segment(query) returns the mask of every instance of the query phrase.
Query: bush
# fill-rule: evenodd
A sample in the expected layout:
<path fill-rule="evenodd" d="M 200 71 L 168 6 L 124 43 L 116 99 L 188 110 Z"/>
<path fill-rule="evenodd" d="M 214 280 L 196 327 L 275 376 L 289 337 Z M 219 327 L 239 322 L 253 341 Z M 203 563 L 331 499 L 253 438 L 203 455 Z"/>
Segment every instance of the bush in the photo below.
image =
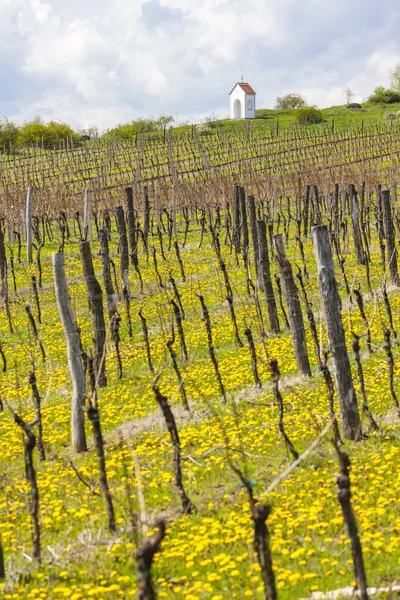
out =
<path fill-rule="evenodd" d="M 0 148 L 4 148 L 7 152 L 16 147 L 17 143 L 18 135 L 18 127 L 12 122 L 5 119 L 4 121 L 0 121 Z"/>
<path fill-rule="evenodd" d="M 323 116 L 321 111 L 315 107 L 303 107 L 296 109 L 294 115 L 297 122 L 302 125 L 308 125 L 314 123 L 319 123 L 323 121 Z"/>
<path fill-rule="evenodd" d="M 107 136 L 115 136 L 124 139 L 129 139 L 136 136 L 137 134 L 148 133 L 157 131 L 161 131 L 166 128 L 174 122 L 174 117 L 170 115 L 161 115 L 157 118 L 150 117 L 146 119 L 140 118 L 134 121 L 127 123 L 118 125 L 105 134 Z"/>
<path fill-rule="evenodd" d="M 29 122 L 25 122 L 19 129 L 18 134 L 18 146 L 32 146 L 36 144 L 40 145 L 43 143 L 45 147 L 57 145 L 62 141 L 72 137 L 76 142 L 79 138 L 79 137 L 70 126 L 64 123 L 52 121 L 47 124 L 37 116 L 35 119 Z"/>
<path fill-rule="evenodd" d="M 298 94 L 291 93 L 281 97 L 277 97 L 276 102 L 275 109 L 293 109 L 307 106 L 306 105 L 306 101 L 302 96 Z"/>
<path fill-rule="evenodd" d="M 375 103 L 381 103 L 388 104 L 400 102 L 400 92 L 392 89 L 386 89 L 382 86 L 377 86 L 374 90 L 373 94 L 368 98 L 368 102 Z"/>

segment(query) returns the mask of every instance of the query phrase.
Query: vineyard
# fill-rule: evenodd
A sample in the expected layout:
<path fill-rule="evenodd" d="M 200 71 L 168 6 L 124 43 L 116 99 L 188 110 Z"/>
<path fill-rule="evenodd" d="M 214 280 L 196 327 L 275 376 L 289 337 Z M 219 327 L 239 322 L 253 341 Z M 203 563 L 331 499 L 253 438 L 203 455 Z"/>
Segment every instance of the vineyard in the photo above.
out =
<path fill-rule="evenodd" d="M 396 122 L 346 127 L 244 129 L 240 132 L 192 129 L 188 133 L 140 136 L 129 142 L 111 140 L 75 147 L 70 142 L 55 150 L 38 147 L 0 157 L 0 589 L 4 599 L 121 598 L 196 600 L 260 599 L 385 598 L 400 598 L 400 390 L 399 385 L 400 279 L 397 256 L 400 238 L 400 130 Z"/>

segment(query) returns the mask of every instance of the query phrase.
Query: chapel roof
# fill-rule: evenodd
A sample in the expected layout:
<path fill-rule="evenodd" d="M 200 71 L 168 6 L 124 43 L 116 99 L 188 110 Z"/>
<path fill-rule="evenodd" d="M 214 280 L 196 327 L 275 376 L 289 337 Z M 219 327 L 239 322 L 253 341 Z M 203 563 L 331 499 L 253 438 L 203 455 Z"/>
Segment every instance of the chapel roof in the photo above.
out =
<path fill-rule="evenodd" d="M 248 95 L 256 95 L 256 93 L 252 88 L 250 84 L 245 82 L 237 82 L 228 95 L 230 95 L 236 87 L 236 85 L 239 85 L 244 92 Z"/>

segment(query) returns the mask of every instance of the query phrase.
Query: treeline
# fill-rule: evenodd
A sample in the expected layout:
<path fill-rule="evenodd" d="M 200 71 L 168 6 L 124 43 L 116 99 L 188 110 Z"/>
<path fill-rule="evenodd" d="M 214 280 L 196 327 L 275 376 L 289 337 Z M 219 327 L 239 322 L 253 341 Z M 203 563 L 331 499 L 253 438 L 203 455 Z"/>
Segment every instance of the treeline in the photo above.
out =
<path fill-rule="evenodd" d="M 11 121 L 6 119 L 0 122 L 0 149 L 7 152 L 20 149 L 26 147 L 31 147 L 35 145 L 49 147 L 58 146 L 59 144 L 68 140 L 77 143 L 84 137 L 84 132 L 74 131 L 72 127 L 65 123 L 54 121 L 46 123 L 38 117 L 19 126 Z"/>
<path fill-rule="evenodd" d="M 58 121 L 51 121 L 46 123 L 39 117 L 19 125 L 7 119 L 0 121 L 0 149 L 4 152 L 16 151 L 28 147 L 37 146 L 51 148 L 67 142 L 75 145 L 92 139 L 116 137 L 120 139 L 129 139 L 139 134 L 162 131 L 171 126 L 175 119 L 170 115 L 161 115 L 157 117 L 141 118 L 130 122 L 118 125 L 114 128 L 105 132 L 100 137 L 96 126 L 86 130 L 75 131 L 69 124 Z"/>
<path fill-rule="evenodd" d="M 116 137 L 122 139 L 129 139 L 139 134 L 148 133 L 159 131 L 162 131 L 171 126 L 175 120 L 172 115 L 165 115 L 163 114 L 157 117 L 142 118 L 126 123 L 117 125 L 116 127 L 104 133 L 102 137 Z"/>

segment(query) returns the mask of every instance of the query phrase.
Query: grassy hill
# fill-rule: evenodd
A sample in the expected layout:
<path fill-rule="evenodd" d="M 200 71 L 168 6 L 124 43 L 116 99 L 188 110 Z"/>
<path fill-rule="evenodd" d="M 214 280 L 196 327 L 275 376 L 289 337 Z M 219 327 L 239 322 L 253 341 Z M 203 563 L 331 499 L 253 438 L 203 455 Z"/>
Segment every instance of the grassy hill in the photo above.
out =
<path fill-rule="evenodd" d="M 347 126 L 362 125 L 363 121 L 366 127 L 373 125 L 384 124 L 389 122 L 388 115 L 395 114 L 395 121 L 400 120 L 400 103 L 386 104 L 378 104 L 364 103 L 361 109 L 350 109 L 345 105 L 334 106 L 327 108 L 321 109 L 324 119 L 322 123 L 308 125 L 307 128 L 322 128 L 331 127 L 333 122 L 335 128 L 344 128 Z M 257 119 L 247 119 L 233 120 L 229 119 L 217 120 L 204 120 L 204 127 L 208 129 L 213 129 L 222 128 L 226 131 L 239 131 L 244 129 L 249 126 L 253 129 L 262 130 L 266 128 L 269 129 L 278 123 L 279 129 L 284 129 L 298 126 L 295 116 L 295 109 L 285 109 L 281 110 L 265 108 L 261 108 L 256 111 Z M 191 129 L 193 125 L 184 125 L 172 128 L 175 134 L 183 133 Z"/>
<path fill-rule="evenodd" d="M 369 586 L 392 587 L 400 582 L 400 414 L 398 405 L 400 373 L 400 288 L 389 241 L 398 240 L 400 138 L 398 125 L 361 136 L 360 124 L 388 123 L 385 114 L 400 107 L 390 106 L 351 112 L 343 106 L 325 110 L 325 129 L 294 128 L 292 111 L 271 111 L 262 119 L 250 121 L 221 121 L 198 128 L 202 144 L 189 125 L 185 137 L 150 142 L 132 137 L 125 143 L 28 150 L 24 156 L 1 156 L 0 183 L 0 443 L 0 596 L 8 600 L 128 600 L 135 597 L 149 566 L 137 577 L 135 556 L 160 517 L 166 521 L 167 531 L 151 571 L 159 600 L 266 600 L 274 586 L 263 577 L 256 527 L 249 491 L 271 509 L 263 539 L 270 548 L 279 600 L 314 600 L 325 592 L 348 587 L 352 598 L 357 583 L 352 566 L 353 531 L 348 535 L 337 493 L 338 458 L 333 445 L 333 411 L 342 419 L 338 394 L 333 395 L 320 354 L 328 345 L 310 224 L 323 221 L 331 232 L 344 331 L 362 423 L 362 439 L 342 441 L 351 461 L 351 500 L 359 530 Z M 71 444 L 71 382 L 65 338 L 54 291 L 53 253 L 63 251 L 70 301 L 82 344 L 87 396 L 80 401 L 86 415 L 87 452 L 76 452 Z M 92 209 L 93 215 L 90 255 L 98 282 L 89 306 L 81 242 Z M 284 273 L 275 256 L 273 235 L 281 235 L 300 290 L 300 304 L 294 286 L 281 288 Z M 34 261 L 28 262 L 25 244 L 25 202 L 28 183 L 33 189 Z M 97 380 L 90 357 L 100 358 L 93 346 L 99 331 L 108 331 L 101 363 L 106 367 L 107 385 L 91 392 Z M 291 332 L 304 330 L 312 376 L 299 374 Z M 272 293 L 259 290 L 256 283 L 267 262 L 255 245 L 262 239 L 268 248 Z M 131 182 L 135 209 L 127 222 L 131 255 L 138 257 L 128 273 L 125 220 L 114 221 L 129 204 Z M 246 195 L 254 195 L 261 236 L 248 229 Z M 99 299 L 107 319 L 116 301 L 119 319 L 103 325 L 90 311 Z M 303 325 L 286 323 L 290 299 L 303 308 Z M 41 422 L 45 457 L 33 451 L 34 478 L 30 462 L 33 430 L 38 442 Z M 180 435 L 171 444 L 171 414 L 165 410 L 168 399 Z M 275 296 L 280 332 L 270 323 L 271 297 Z M 364 265 L 355 251 L 356 232 L 362 233 Z M 109 262 L 100 243 L 100 226 L 107 235 Z M 197 509 L 187 515 L 181 488 Z M 100 417 L 89 411 L 89 397 L 99 405 Z M 1 547 L 4 551 L 6 580 L 2 582 Z M 23 432 L 13 410 L 28 424 Z M 400 598 L 395 591 L 374 598 Z M 233 190 L 236 184 L 243 185 L 244 197 Z M 339 129 L 352 118 L 352 131 Z M 361 344 L 361 358 L 355 356 L 357 339 Z M 282 374 L 278 389 L 277 376 L 275 358 Z M 277 114 L 280 136 L 273 135 Z M 334 374 L 333 355 L 327 367 Z M 99 443 L 101 422 L 104 446 Z M 378 181 L 384 193 L 376 195 Z"/>

